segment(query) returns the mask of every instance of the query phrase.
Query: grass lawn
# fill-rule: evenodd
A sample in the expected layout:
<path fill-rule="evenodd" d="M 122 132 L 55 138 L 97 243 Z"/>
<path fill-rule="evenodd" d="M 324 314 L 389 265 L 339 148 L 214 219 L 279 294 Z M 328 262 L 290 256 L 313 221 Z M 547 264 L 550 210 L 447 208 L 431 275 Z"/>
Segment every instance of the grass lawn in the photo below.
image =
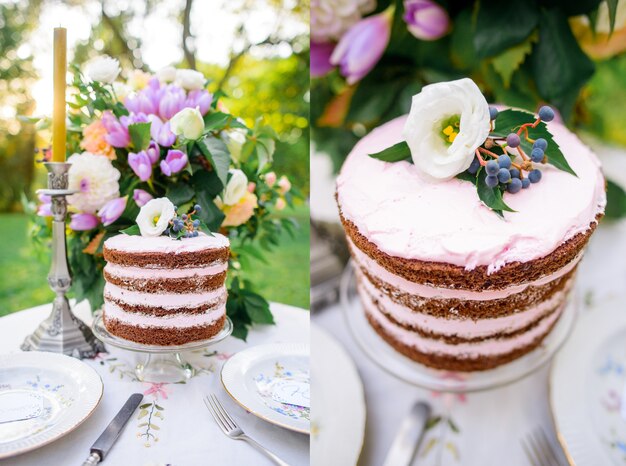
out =
<path fill-rule="evenodd" d="M 31 247 L 28 231 L 28 216 L 21 214 L 0 214 L 0 317 L 19 310 L 50 302 L 53 297 L 46 280 L 49 264 L 49 257 L 37 258 Z M 257 291 L 269 300 L 281 302 L 305 308 L 309 308 L 309 213 L 308 206 L 300 206 L 294 210 L 286 210 L 282 215 L 296 218 L 300 226 L 293 238 L 287 233 L 283 234 L 280 247 L 266 255 L 269 264 L 264 264 L 253 259 L 254 269 L 249 272 L 248 277 L 257 287 Z"/>

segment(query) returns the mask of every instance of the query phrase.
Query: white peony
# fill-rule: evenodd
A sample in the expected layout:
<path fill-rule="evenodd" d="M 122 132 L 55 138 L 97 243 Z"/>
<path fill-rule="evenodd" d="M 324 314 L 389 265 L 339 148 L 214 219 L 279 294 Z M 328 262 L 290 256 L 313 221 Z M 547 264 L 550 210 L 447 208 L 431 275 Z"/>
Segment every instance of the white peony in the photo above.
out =
<path fill-rule="evenodd" d="M 119 61 L 106 55 L 92 59 L 86 66 L 85 74 L 93 81 L 96 81 L 104 83 L 112 83 L 116 80 L 120 73 Z"/>
<path fill-rule="evenodd" d="M 490 120 L 488 103 L 478 87 L 471 79 L 465 78 L 459 80 L 428 85 L 423 88 L 421 92 L 413 97 L 410 112 L 404 127 L 403 134 L 409 147 L 414 164 L 426 177 L 441 181 L 449 179 L 464 171 L 470 166 L 477 148 L 484 143 L 490 133 Z"/>
<path fill-rule="evenodd" d="M 119 197 L 119 183 L 120 173 L 106 156 L 84 152 L 80 154 L 75 154 L 68 158 L 68 162 L 72 164 L 68 173 L 68 188 L 79 192 L 68 197 L 68 201 L 71 207 L 80 212 L 95 214 L 106 202 Z"/>
<path fill-rule="evenodd" d="M 173 66 L 166 66 L 157 71 L 156 75 L 159 81 L 167 83 L 173 82 L 176 79 L 177 71 Z"/>
<path fill-rule="evenodd" d="M 203 134 L 204 128 L 204 122 L 201 112 L 196 108 L 184 108 L 172 117 L 170 121 L 170 128 L 173 133 L 180 136 L 181 135 L 190 140 L 197 140 Z"/>
<path fill-rule="evenodd" d="M 236 162 L 240 162 L 242 148 L 246 141 L 247 131 L 241 128 L 235 128 L 223 132 L 224 136 L 225 143 L 228 149 L 232 159 Z"/>
<path fill-rule="evenodd" d="M 248 180 L 245 174 L 240 169 L 230 169 L 229 174 L 230 176 L 225 189 L 221 197 L 221 201 L 226 205 L 234 205 L 238 203 L 242 197 L 246 194 L 248 185 Z"/>
<path fill-rule="evenodd" d="M 168 227 L 170 221 L 175 217 L 175 207 L 169 199 L 165 198 L 157 198 L 149 201 L 141 208 L 136 220 L 142 236 L 151 237 L 160 236 Z"/>
<path fill-rule="evenodd" d="M 175 84 L 187 90 L 196 90 L 203 89 L 205 85 L 206 80 L 203 74 L 195 70 L 187 69 L 177 69 L 175 77 Z"/>
<path fill-rule="evenodd" d="M 327 42 L 338 41 L 341 37 L 350 27 L 358 22 L 364 15 L 373 11 L 376 7 L 376 0 L 312 0 L 310 7 L 311 26 L 310 28 L 313 42 Z"/>

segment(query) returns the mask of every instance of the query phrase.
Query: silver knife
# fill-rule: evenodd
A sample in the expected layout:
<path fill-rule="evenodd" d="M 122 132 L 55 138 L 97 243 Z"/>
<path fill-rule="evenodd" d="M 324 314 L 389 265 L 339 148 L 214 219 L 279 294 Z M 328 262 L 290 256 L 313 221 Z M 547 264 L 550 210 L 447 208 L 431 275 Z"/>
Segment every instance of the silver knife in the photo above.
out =
<path fill-rule="evenodd" d="M 90 455 L 82 466 L 94 466 L 103 461 L 117 439 L 126 424 L 143 399 L 143 395 L 138 392 L 130 396 L 130 397 L 93 445 L 90 451 Z"/>
<path fill-rule="evenodd" d="M 430 405 L 424 402 L 416 402 L 412 407 L 410 412 L 403 420 L 387 455 L 385 461 L 384 466 L 407 466 L 411 464 L 414 455 L 418 448 L 423 436 L 427 422 L 430 417 L 431 411 Z"/>

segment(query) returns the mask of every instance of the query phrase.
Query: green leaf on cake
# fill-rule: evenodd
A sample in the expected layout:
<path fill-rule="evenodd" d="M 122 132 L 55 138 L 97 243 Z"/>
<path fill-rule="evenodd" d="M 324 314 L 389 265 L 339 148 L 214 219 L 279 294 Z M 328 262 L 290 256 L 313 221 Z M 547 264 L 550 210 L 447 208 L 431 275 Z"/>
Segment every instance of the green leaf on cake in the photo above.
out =
<path fill-rule="evenodd" d="M 411 155 L 410 150 L 408 144 L 404 141 L 396 144 L 377 153 L 369 154 L 372 158 L 387 162 L 396 162 L 404 160 L 411 161 Z"/>
<path fill-rule="evenodd" d="M 120 233 L 126 234 L 129 235 L 141 235 L 140 230 L 138 225 L 133 225 L 129 227 L 120 231 Z"/>
<path fill-rule="evenodd" d="M 491 188 L 487 186 L 485 179 L 487 175 L 485 170 L 481 168 L 476 178 L 476 186 L 479 199 L 488 207 L 494 211 L 497 215 L 503 216 L 502 211 L 514 212 L 516 211 L 512 209 L 503 201 L 502 192 L 499 187 Z"/>
<path fill-rule="evenodd" d="M 136 152 L 138 152 L 147 148 L 150 142 L 151 137 L 150 132 L 151 123 L 147 122 L 143 123 L 138 123 L 130 124 L 128 127 L 129 134 L 132 142 L 133 148 Z"/>

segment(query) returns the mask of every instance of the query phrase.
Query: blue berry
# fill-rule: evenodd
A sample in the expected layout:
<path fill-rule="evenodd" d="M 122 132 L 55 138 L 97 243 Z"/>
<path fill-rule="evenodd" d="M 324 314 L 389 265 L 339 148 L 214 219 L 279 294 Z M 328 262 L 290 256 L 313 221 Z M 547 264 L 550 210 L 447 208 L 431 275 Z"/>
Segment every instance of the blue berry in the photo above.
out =
<path fill-rule="evenodd" d="M 530 185 L 530 180 L 527 178 L 523 178 L 525 179 L 521 180 L 523 189 L 527 189 Z"/>
<path fill-rule="evenodd" d="M 522 189 L 522 182 L 521 180 L 517 178 L 513 178 L 509 184 L 508 183 L 507 190 L 508 192 L 514 194 L 518 192 Z"/>
<path fill-rule="evenodd" d="M 515 179 L 515 178 L 519 179 L 520 177 L 520 173 L 519 169 L 515 168 L 512 168 L 508 171 L 510 171 L 511 178 Z"/>
<path fill-rule="evenodd" d="M 198 227 L 200 226 L 200 220 L 197 220 L 197 219 L 193 221 L 193 226 L 197 228 Z"/>
<path fill-rule="evenodd" d="M 202 209 L 200 205 L 199 204 L 195 204 L 194 206 L 194 210 L 197 212 L 200 212 Z"/>
<path fill-rule="evenodd" d="M 518 147 L 521 143 L 520 138 L 516 133 L 511 133 L 507 136 L 506 140 L 508 146 L 514 148 Z"/>
<path fill-rule="evenodd" d="M 542 172 L 540 170 L 536 169 L 533 169 L 528 175 L 528 179 L 529 179 L 531 183 L 536 183 L 540 181 L 542 176 Z"/>
<path fill-rule="evenodd" d="M 504 168 L 501 168 L 498 173 L 497 177 L 500 182 L 502 183 L 506 183 L 510 181 L 511 179 L 511 175 L 508 169 Z"/>
<path fill-rule="evenodd" d="M 544 151 L 544 153 L 546 149 L 548 144 L 546 140 L 543 138 L 539 138 L 534 142 L 533 147 L 534 148 L 538 148 Z"/>
<path fill-rule="evenodd" d="M 199 235 L 198 231 L 194 231 L 192 235 L 193 237 L 197 237 Z"/>
<path fill-rule="evenodd" d="M 497 176 L 493 175 L 489 175 L 485 178 L 485 182 L 486 184 L 489 188 L 493 188 L 497 186 L 498 184 L 498 180 Z"/>
<path fill-rule="evenodd" d="M 486 164 L 485 168 L 488 175 L 495 175 L 497 174 L 500 167 L 499 166 L 498 162 L 494 160 L 491 160 Z"/>
<path fill-rule="evenodd" d="M 506 154 L 502 154 L 498 159 L 498 164 L 500 168 L 510 169 L 511 165 L 511 158 Z"/>
<path fill-rule="evenodd" d="M 178 232 L 179 232 L 181 228 L 180 227 L 177 223 L 175 223 L 172 228 L 172 231 L 177 233 Z"/>
<path fill-rule="evenodd" d="M 536 163 L 540 163 L 543 160 L 544 156 L 544 152 L 542 149 L 538 148 L 534 148 L 531 153 L 531 160 Z"/>
<path fill-rule="evenodd" d="M 553 120 L 555 116 L 553 109 L 548 106 L 542 106 L 539 110 L 538 115 L 541 120 L 545 122 L 549 122 Z"/>
<path fill-rule="evenodd" d="M 489 108 L 490 120 L 495 120 L 497 117 L 499 113 L 499 112 L 495 107 L 491 107 L 491 105 Z"/>
<path fill-rule="evenodd" d="M 186 214 L 183 214 L 181 217 L 183 221 L 186 221 L 188 217 Z"/>
<path fill-rule="evenodd" d="M 470 165 L 468 169 L 468 172 L 471 174 L 476 174 L 480 167 L 480 163 L 478 159 L 475 157 Z"/>
<path fill-rule="evenodd" d="M 170 233 L 170 228 L 166 228 L 165 232 L 164 230 L 165 235 L 168 235 L 169 237 Z"/>

